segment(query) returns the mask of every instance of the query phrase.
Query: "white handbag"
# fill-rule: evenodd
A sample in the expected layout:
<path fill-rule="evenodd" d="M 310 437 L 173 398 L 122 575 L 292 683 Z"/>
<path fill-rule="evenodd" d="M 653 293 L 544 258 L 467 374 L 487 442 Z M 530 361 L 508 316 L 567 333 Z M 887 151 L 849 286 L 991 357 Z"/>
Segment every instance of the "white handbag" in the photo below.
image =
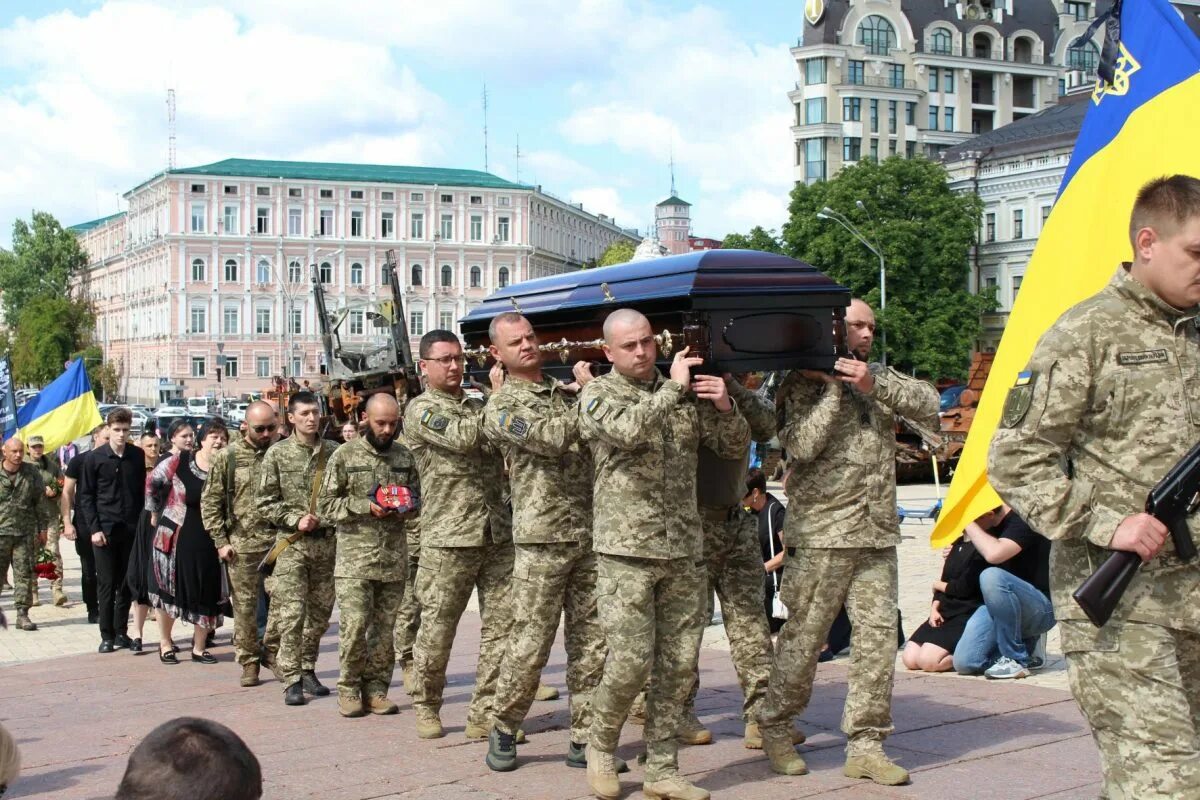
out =
<path fill-rule="evenodd" d="M 777 619 L 788 620 L 790 611 L 780 598 L 779 591 L 778 569 L 771 573 L 774 591 L 771 608 L 771 616 Z M 775 558 L 773 520 L 769 507 L 763 510 L 767 514 L 769 535 L 768 545 L 771 558 Z"/>

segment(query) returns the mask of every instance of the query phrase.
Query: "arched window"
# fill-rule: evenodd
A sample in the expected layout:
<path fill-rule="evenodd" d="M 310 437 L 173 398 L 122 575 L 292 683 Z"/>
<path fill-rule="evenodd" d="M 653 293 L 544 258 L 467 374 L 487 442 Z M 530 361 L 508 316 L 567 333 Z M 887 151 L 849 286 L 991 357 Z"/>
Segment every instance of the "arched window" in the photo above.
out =
<path fill-rule="evenodd" d="M 876 15 L 872 15 L 865 18 L 859 25 L 857 43 L 864 46 L 869 54 L 885 55 L 895 47 L 896 38 L 893 26 L 883 17 Z"/>
<path fill-rule="evenodd" d="M 441 281 L 440 285 L 443 287 L 448 287 L 452 286 L 453 268 L 448 264 L 443 264 L 440 273 Z"/>
<path fill-rule="evenodd" d="M 1015 39 L 1013 43 L 1013 60 L 1019 63 L 1033 63 L 1033 41 L 1028 37 L 1021 36 Z"/>
<path fill-rule="evenodd" d="M 1095 72 L 1098 63 L 1099 51 L 1093 43 L 1087 41 L 1081 45 L 1069 48 L 1067 55 L 1067 69 L 1081 70 L 1091 74 Z"/>
<path fill-rule="evenodd" d="M 191 280 L 202 282 L 206 280 L 206 265 L 204 260 L 200 258 L 195 258 L 191 264 Z"/>
<path fill-rule="evenodd" d="M 256 269 L 256 283 L 263 284 L 271 283 L 271 271 L 269 262 L 265 258 L 258 261 Z"/>
<path fill-rule="evenodd" d="M 364 276 L 363 269 L 363 264 L 355 262 L 350 266 L 350 283 L 353 285 L 362 285 Z"/>
<path fill-rule="evenodd" d="M 300 283 L 302 280 L 302 266 L 300 261 L 294 259 L 289 262 L 288 273 L 288 279 L 289 283 Z"/>
<path fill-rule="evenodd" d="M 933 31 L 931 38 L 931 52 L 935 54 L 949 55 L 952 51 L 952 40 L 951 33 L 947 30 L 943 28 L 939 28 Z"/>
<path fill-rule="evenodd" d="M 423 271 L 420 264 L 413 264 L 411 270 L 411 280 L 410 282 L 412 286 L 423 286 Z"/>
<path fill-rule="evenodd" d="M 992 58 L 992 38 L 987 34 L 981 32 L 975 34 L 973 38 L 973 54 L 975 58 L 988 59 Z"/>
<path fill-rule="evenodd" d="M 498 273 L 498 287 L 503 288 L 509 286 L 509 269 L 506 267 L 500 267 Z"/>
<path fill-rule="evenodd" d="M 479 288 L 481 285 L 481 270 L 479 266 L 471 266 L 469 273 L 470 288 Z"/>
<path fill-rule="evenodd" d="M 227 259 L 224 263 L 224 280 L 228 282 L 238 282 L 238 262 L 234 259 Z"/>
<path fill-rule="evenodd" d="M 319 269 L 319 276 L 321 284 L 330 284 L 333 282 L 332 269 L 330 262 L 322 262 Z"/>

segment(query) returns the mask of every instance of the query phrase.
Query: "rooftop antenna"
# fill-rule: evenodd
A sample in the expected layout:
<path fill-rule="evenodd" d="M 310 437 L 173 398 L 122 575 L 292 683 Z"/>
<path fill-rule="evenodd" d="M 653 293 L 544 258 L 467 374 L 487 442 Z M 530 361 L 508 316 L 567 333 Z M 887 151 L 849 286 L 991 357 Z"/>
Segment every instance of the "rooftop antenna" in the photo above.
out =
<path fill-rule="evenodd" d="M 483 85 L 482 100 L 483 122 L 484 158 L 484 172 L 489 171 L 488 154 L 488 130 L 487 125 L 488 95 L 486 83 Z"/>
<path fill-rule="evenodd" d="M 168 126 L 168 169 L 173 170 L 176 168 L 176 107 L 175 90 L 170 87 L 167 92 Z"/>
<path fill-rule="evenodd" d="M 521 154 L 519 142 L 519 133 L 516 136 L 516 173 L 515 182 L 520 184 L 520 160 Z"/>
<path fill-rule="evenodd" d="M 673 144 L 670 153 L 670 169 L 671 187 L 670 196 L 674 197 L 677 196 L 673 155 Z"/>

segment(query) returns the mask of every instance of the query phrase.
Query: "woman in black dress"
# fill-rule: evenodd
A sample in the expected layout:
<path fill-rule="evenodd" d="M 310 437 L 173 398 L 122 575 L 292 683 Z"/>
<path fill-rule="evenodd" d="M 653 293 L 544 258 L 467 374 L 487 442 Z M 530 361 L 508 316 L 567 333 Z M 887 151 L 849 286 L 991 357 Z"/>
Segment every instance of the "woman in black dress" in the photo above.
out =
<path fill-rule="evenodd" d="M 764 609 L 772 634 L 777 633 L 786 620 L 773 616 L 773 602 L 782 580 L 784 556 L 784 549 L 782 536 L 785 510 L 781 502 L 766 490 L 766 475 L 758 468 L 750 468 L 745 481 L 747 492 L 742 501 L 743 507 L 757 515 L 757 525 L 764 569 Z"/>
<path fill-rule="evenodd" d="M 940 580 L 933 582 L 934 596 L 930 616 L 912 635 L 904 647 L 902 659 L 907 669 L 931 672 L 943 672 L 953 669 L 953 653 L 969 619 L 983 602 L 979 581 L 980 574 L 988 565 L 969 540 L 962 536 L 950 546 L 945 558 Z"/>
<path fill-rule="evenodd" d="M 143 651 L 142 643 L 145 621 L 151 609 L 147 581 L 149 558 L 154 529 L 150 521 L 150 512 L 147 508 L 140 516 L 127 569 L 126 582 L 134 601 L 133 608 L 134 625 L 136 634 L 129 648 L 131 652 L 140 655 Z M 159 461 L 160 440 L 152 433 L 145 433 L 137 443 L 145 455 L 147 480 Z"/>
<path fill-rule="evenodd" d="M 194 625 L 191 661 L 209 664 L 217 662 L 205 648 L 206 636 L 223 622 L 219 607 L 226 593 L 216 550 L 201 521 L 200 499 L 212 457 L 228 443 L 228 432 L 222 422 L 214 419 L 205 423 L 199 431 L 200 449 L 194 453 L 184 451 L 161 462 L 151 475 L 147 492 L 147 508 L 152 511 L 155 528 L 148 574 L 149 595 L 157 614 L 160 631 L 160 660 L 167 664 L 178 664 L 172 633 L 174 619 L 181 619 Z"/>

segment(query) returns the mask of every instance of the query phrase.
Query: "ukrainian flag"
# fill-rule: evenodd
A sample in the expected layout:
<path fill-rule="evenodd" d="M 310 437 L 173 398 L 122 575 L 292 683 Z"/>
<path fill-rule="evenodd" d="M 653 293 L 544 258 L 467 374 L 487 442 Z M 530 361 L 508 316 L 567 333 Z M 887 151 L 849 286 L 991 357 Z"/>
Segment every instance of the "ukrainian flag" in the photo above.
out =
<path fill-rule="evenodd" d="M 87 434 L 102 422 L 84 365 L 83 359 L 79 358 L 69 364 L 65 371 L 17 411 L 17 435 L 27 443 L 30 436 L 39 435 L 43 437 L 46 451 L 49 452 Z"/>
<path fill-rule="evenodd" d="M 1126 0 L 1120 8 L 1120 40 L 1116 47 L 1112 81 L 1097 83 L 1056 202 L 1035 249 L 1007 325 L 931 543 L 935 548 L 951 542 L 971 520 L 1000 504 L 999 497 L 989 485 L 986 466 L 988 448 L 999 421 L 1007 390 L 1016 384 L 1040 337 L 1067 309 L 1104 288 L 1120 262 L 1133 259 L 1127 225 L 1138 188 L 1153 178 L 1180 173 L 1200 177 L 1200 42 L 1166 0 Z"/>

